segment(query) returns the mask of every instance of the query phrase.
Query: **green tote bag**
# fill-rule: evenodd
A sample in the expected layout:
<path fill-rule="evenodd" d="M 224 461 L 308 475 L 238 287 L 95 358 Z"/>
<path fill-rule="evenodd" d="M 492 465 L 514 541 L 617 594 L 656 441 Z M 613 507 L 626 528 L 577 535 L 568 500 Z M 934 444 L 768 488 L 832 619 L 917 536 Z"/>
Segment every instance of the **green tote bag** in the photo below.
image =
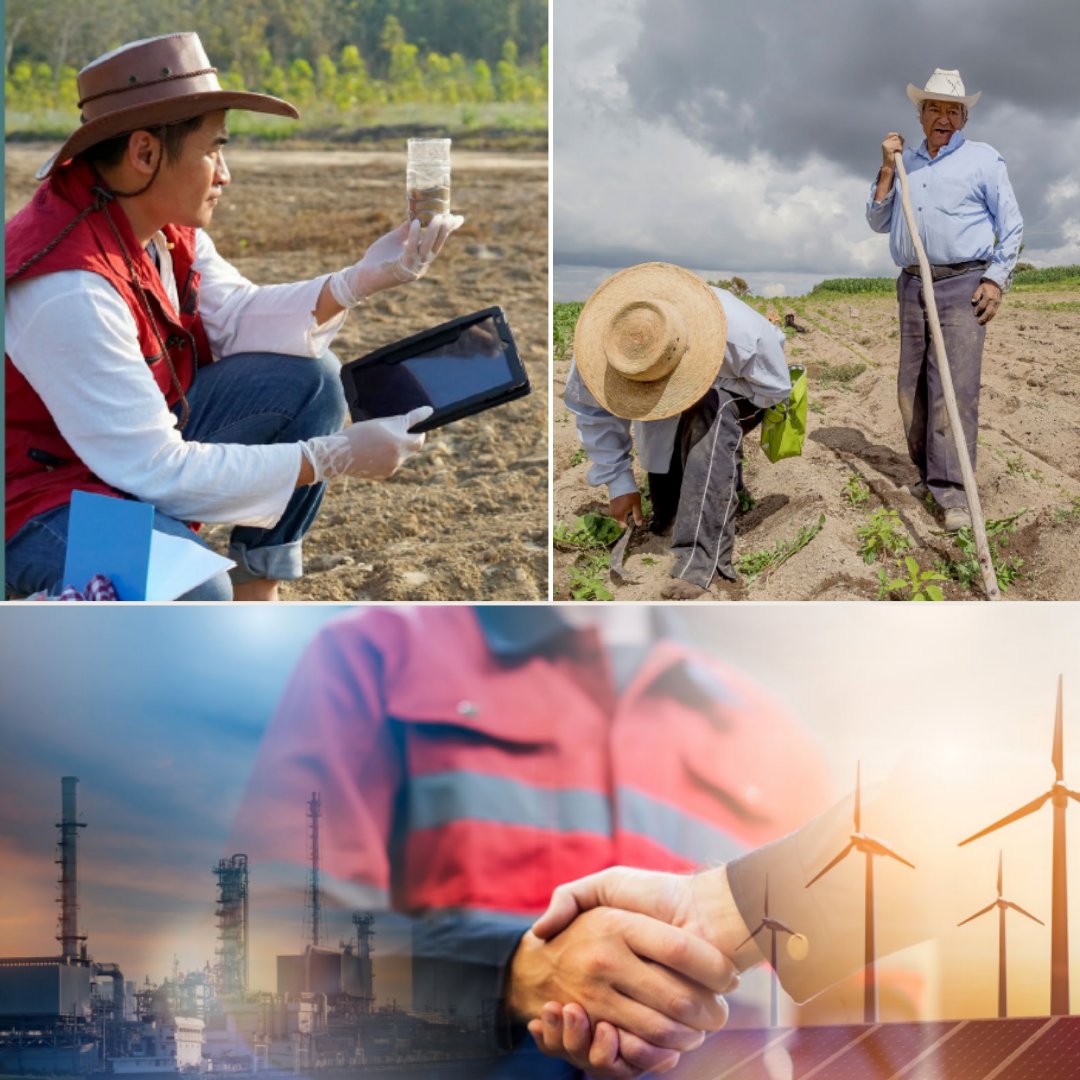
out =
<path fill-rule="evenodd" d="M 805 438 L 808 407 L 808 387 L 805 367 L 794 365 L 790 369 L 792 389 L 789 399 L 767 409 L 762 422 L 761 445 L 768 459 L 774 463 L 782 459 L 801 455 Z"/>

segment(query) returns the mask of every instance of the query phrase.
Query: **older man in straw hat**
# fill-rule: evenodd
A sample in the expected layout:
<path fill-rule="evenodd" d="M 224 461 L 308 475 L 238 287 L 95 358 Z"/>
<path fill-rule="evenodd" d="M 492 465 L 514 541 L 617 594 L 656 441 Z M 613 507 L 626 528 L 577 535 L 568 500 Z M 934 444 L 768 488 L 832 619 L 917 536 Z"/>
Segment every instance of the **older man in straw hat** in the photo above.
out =
<path fill-rule="evenodd" d="M 228 108 L 298 117 L 292 104 L 265 95 L 223 90 L 196 34 L 180 33 L 130 43 L 93 61 L 78 76 L 82 123 L 40 173 L 43 185 L 6 228 L 6 587 L 18 594 L 61 586 L 70 498 L 76 488 L 152 503 L 156 529 L 192 538 L 191 520 L 232 522 L 230 554 L 239 565 L 232 582 L 223 574 L 185 599 L 276 599 L 278 581 L 301 576 L 301 540 L 317 513 L 326 481 L 341 474 L 382 480 L 422 446 L 423 437 L 409 433 L 419 414 L 342 426 L 345 411 L 336 362 L 327 349 L 349 310 L 377 291 L 419 279 L 462 219 L 443 214 L 426 227 L 407 223 L 376 241 L 356 264 L 329 275 L 291 284 L 256 287 L 219 256 L 205 230 L 230 178 L 223 156 Z"/>
<path fill-rule="evenodd" d="M 936 69 L 922 90 L 909 83 L 906 93 L 916 107 L 925 138 L 917 149 L 904 149 L 901 135 L 891 131 L 882 143 L 883 162 L 867 204 L 867 219 L 874 231 L 890 233 L 890 253 L 901 270 L 897 283 L 901 328 L 898 394 L 910 455 L 921 476 L 911 491 L 921 497 L 929 493 L 944 512 L 945 527 L 949 532 L 971 524 L 960 468 L 947 418 L 935 347 L 931 338 L 916 253 L 895 187 L 894 154 L 901 149 L 910 184 L 911 201 L 932 273 L 936 303 L 969 455 L 975 462 L 981 362 L 987 323 L 995 316 L 1011 277 L 1021 246 L 1022 221 L 1001 154 L 987 144 L 968 141 L 962 133 L 970 110 L 982 93 L 967 95 L 958 71 Z"/>
<path fill-rule="evenodd" d="M 713 288 L 685 269 L 665 263 L 647 263 L 614 274 L 593 293 L 579 317 L 574 340 L 574 360 L 563 400 L 574 414 L 584 448 L 590 459 L 589 483 L 607 485 L 612 517 L 642 523 L 641 499 L 631 466 L 631 445 L 636 441 L 641 464 L 648 473 L 654 509 L 653 531 L 662 532 L 674 520 L 672 581 L 662 590 L 664 599 L 694 599 L 706 592 L 715 576 L 736 580 L 731 560 L 740 481 L 742 435 L 760 421 L 762 411 L 790 394 L 789 369 L 784 357 L 782 332 L 731 293 Z"/>

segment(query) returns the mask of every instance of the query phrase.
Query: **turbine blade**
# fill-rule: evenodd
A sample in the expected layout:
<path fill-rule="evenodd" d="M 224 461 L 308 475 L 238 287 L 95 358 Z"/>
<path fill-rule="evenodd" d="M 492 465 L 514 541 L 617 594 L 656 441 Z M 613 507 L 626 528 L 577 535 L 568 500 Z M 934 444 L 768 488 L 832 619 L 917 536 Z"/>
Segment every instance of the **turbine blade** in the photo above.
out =
<path fill-rule="evenodd" d="M 813 878 L 809 881 L 805 887 L 808 888 L 843 860 L 850 852 L 854 850 L 854 844 L 850 843 Z"/>
<path fill-rule="evenodd" d="M 1062 676 L 1059 674 L 1052 757 L 1057 782 L 1063 781 L 1063 718 L 1062 695 Z"/>
<path fill-rule="evenodd" d="M 999 861 L 997 881 L 997 893 L 999 900 L 1002 896 L 1003 886 L 1003 851 L 999 849 Z"/>
<path fill-rule="evenodd" d="M 981 916 L 994 910 L 997 906 L 996 902 L 987 906 L 968 918 L 957 924 L 958 927 L 966 924 Z"/>
<path fill-rule="evenodd" d="M 854 824 L 856 833 L 861 831 L 861 761 L 857 763 L 857 773 L 854 812 Z"/>
<path fill-rule="evenodd" d="M 887 856 L 896 860 L 911 868 L 915 868 L 914 864 L 901 856 L 890 847 L 883 842 L 875 838 L 866 838 L 865 842 L 867 846 L 873 849 L 873 853 L 880 855 Z"/>
<path fill-rule="evenodd" d="M 766 929 L 766 923 L 763 922 L 737 947 L 736 952 L 741 949 L 756 937 L 763 929 Z"/>
<path fill-rule="evenodd" d="M 1040 809 L 1052 796 L 1052 791 L 1048 791 L 1000 820 L 959 842 L 958 846 L 963 846 L 992 832 L 1016 821 Z"/>
<path fill-rule="evenodd" d="M 1074 800 L 1080 802 L 1080 792 L 1077 792 L 1070 789 L 1066 789 L 1067 795 Z"/>
<path fill-rule="evenodd" d="M 1044 922 L 1036 917 L 1032 914 L 1013 902 L 1004 901 L 1005 906 L 1012 909 L 1034 921 L 1041 925 L 1045 926 Z"/>
<path fill-rule="evenodd" d="M 786 933 L 792 936 L 796 935 L 794 931 L 780 920 L 770 919 L 767 924 L 769 930 L 775 933 Z"/>

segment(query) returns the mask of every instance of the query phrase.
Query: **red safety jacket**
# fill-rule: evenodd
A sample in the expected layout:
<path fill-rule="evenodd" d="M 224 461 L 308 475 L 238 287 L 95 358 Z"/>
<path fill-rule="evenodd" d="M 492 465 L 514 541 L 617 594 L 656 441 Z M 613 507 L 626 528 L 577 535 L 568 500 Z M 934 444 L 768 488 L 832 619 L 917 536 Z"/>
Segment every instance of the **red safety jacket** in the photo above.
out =
<path fill-rule="evenodd" d="M 774 699 L 735 670 L 670 640 L 654 645 L 624 691 L 616 696 L 600 639 L 593 631 L 564 632 L 552 646 L 511 656 L 494 653 L 472 611 L 463 606 L 415 610 L 382 608 L 336 621 L 323 630 L 298 665 L 260 751 L 233 839 L 254 858 L 295 860 L 299 876 L 305 857 L 305 804 L 314 792 L 321 794 L 320 866 L 327 888 L 333 879 L 385 889 L 398 912 L 461 908 L 528 914 L 544 909 L 556 885 L 616 864 L 680 872 L 725 860 L 794 829 L 829 805 L 829 788 L 822 759 L 809 736 Z"/>
<path fill-rule="evenodd" d="M 153 328 L 155 323 L 185 392 L 191 385 L 195 369 L 211 359 L 210 347 L 198 312 L 199 274 L 194 268 L 195 229 L 167 225 L 163 231 L 170 242 L 181 310 L 174 312 L 152 260 L 133 235 L 126 214 L 113 202 L 105 210 L 91 212 L 56 248 L 19 276 L 18 281 L 64 270 L 90 270 L 103 276 L 126 302 L 136 322 L 141 350 L 170 408 L 180 399 Z M 40 397 L 10 360 L 5 356 L 6 459 L 5 480 L 5 535 L 8 539 L 32 517 L 68 502 L 74 489 L 121 495 L 92 473 L 67 443 Z M 49 244 L 95 197 L 92 188 L 101 181 L 90 166 L 76 158 L 40 186 L 31 201 L 5 227 L 5 280 L 27 259 Z M 105 213 L 109 214 L 118 229 L 150 305 L 153 321 L 143 306 Z"/>

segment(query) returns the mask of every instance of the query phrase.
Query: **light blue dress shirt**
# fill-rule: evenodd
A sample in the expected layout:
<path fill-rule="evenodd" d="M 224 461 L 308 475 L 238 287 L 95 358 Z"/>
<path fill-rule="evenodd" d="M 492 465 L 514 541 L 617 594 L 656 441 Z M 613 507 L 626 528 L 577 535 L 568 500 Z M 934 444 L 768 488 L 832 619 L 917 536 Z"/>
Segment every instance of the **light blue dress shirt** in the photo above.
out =
<path fill-rule="evenodd" d="M 991 263 L 983 276 L 1006 288 L 1017 260 L 1021 244 L 1023 223 L 1002 156 L 988 144 L 969 141 L 958 130 L 933 159 L 929 155 L 925 139 L 917 149 L 904 148 L 903 153 L 913 211 L 929 263 L 937 265 L 984 261 Z M 879 202 L 873 201 L 876 181 L 872 184 L 865 214 L 872 230 L 890 233 L 890 254 L 898 267 L 915 266 L 918 261 L 904 215 L 897 180 L 889 194 Z"/>
<path fill-rule="evenodd" d="M 669 471 L 680 415 L 652 421 L 632 421 L 616 417 L 599 406 L 572 363 L 563 399 L 566 406 L 574 415 L 580 438 L 591 464 L 586 478 L 591 485 L 607 484 L 609 500 L 639 490 L 633 475 L 631 452 L 635 444 L 643 470 L 661 474 Z M 728 338 L 723 361 L 714 385 L 746 398 L 762 409 L 787 399 L 791 391 L 790 371 L 784 355 L 785 336 L 781 330 L 730 292 L 713 288 L 725 311 Z"/>

